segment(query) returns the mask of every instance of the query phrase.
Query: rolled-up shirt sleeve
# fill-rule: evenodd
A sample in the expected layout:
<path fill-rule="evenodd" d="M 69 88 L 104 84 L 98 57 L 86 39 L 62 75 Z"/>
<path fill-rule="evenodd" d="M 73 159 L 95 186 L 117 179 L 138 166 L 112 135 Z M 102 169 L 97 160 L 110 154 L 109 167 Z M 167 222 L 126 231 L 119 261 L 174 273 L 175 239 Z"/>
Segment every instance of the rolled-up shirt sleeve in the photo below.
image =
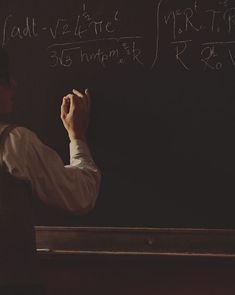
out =
<path fill-rule="evenodd" d="M 86 143 L 80 140 L 74 140 L 70 142 L 70 164 L 65 166 L 56 152 L 49 147 L 42 143 L 34 133 L 27 129 L 22 127 L 16 127 L 9 135 L 5 143 L 3 159 L 9 173 L 19 178 L 30 182 L 35 193 L 45 203 L 65 209 L 75 214 L 84 214 L 94 207 L 98 195 L 101 177 L 100 171 L 93 160 L 89 149 Z"/>

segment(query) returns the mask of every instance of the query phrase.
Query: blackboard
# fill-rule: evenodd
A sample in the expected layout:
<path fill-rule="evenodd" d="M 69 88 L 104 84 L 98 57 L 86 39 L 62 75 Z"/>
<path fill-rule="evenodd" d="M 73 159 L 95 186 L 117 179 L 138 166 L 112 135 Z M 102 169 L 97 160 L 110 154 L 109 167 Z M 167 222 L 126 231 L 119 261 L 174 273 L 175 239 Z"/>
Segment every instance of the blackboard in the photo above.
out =
<path fill-rule="evenodd" d="M 88 142 L 95 160 L 102 171 L 103 179 L 96 209 L 86 217 L 68 217 L 62 220 L 68 225 L 121 226 L 235 228 L 234 210 L 235 186 L 235 142 L 234 138 L 235 122 L 235 0 L 150 0 L 144 1 L 124 0 L 56 1 L 2 0 L 0 4 L 0 44 L 7 49 L 11 58 L 11 71 L 18 84 L 18 97 L 16 101 L 15 116 L 20 122 L 35 131 L 44 142 L 56 150 L 64 161 L 68 162 L 68 141 L 59 116 L 61 97 L 75 87 L 83 90 L 88 87 L 92 94 L 91 122 L 88 134 Z"/>

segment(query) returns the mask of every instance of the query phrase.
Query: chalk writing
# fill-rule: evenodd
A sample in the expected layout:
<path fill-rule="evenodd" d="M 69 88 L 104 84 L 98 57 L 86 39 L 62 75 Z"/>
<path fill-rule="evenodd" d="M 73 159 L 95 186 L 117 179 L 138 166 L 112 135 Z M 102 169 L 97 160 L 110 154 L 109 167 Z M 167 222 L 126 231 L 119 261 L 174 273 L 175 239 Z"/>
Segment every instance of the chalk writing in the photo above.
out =
<path fill-rule="evenodd" d="M 70 43 L 55 43 L 49 46 L 48 47 L 52 61 L 50 66 L 53 67 L 59 66 L 63 66 L 67 67 L 72 65 L 73 61 L 71 55 L 67 55 L 69 51 L 77 51 L 78 55 L 75 56 L 78 58 L 80 63 L 98 63 L 104 67 L 111 63 L 122 64 L 126 62 L 133 62 L 138 64 L 143 65 L 141 58 L 142 53 L 141 49 L 137 47 L 135 40 L 142 39 L 142 37 L 138 36 L 133 37 L 106 38 L 104 38 L 87 40 Z M 101 47 L 97 47 L 97 44 L 101 44 L 108 41 L 114 43 L 116 46 L 108 50 L 106 49 L 101 49 Z M 92 50 L 86 49 L 86 47 L 91 43 L 95 43 L 96 46 L 92 45 Z"/>
<path fill-rule="evenodd" d="M 14 13 L 7 15 L 4 19 L 2 34 L 2 47 L 6 46 L 14 41 L 22 41 L 27 39 L 36 40 L 44 37 L 48 41 L 53 41 L 46 48 L 50 58 L 50 62 L 49 66 L 53 68 L 60 66 L 65 67 L 71 67 L 76 59 L 79 63 L 96 63 L 105 67 L 109 64 L 113 63 L 120 64 L 124 64 L 128 62 L 136 63 L 140 65 L 144 64 L 142 57 L 142 50 L 136 42 L 142 39 L 142 36 L 117 36 L 116 32 L 119 25 L 119 15 L 120 13 L 118 9 L 114 9 L 112 13 L 108 17 L 93 15 L 84 3 L 81 10 L 74 17 L 58 17 L 53 23 L 45 24 L 37 17 L 31 17 L 27 16 L 19 20 Z M 110 44 L 109 49 L 105 49 L 108 41 Z M 92 49 L 88 46 L 92 43 Z"/>
<path fill-rule="evenodd" d="M 173 2 L 166 0 L 156 0 L 155 3 L 145 4 L 150 6 L 152 27 L 146 27 L 146 37 L 143 33 L 138 34 L 139 25 L 133 26 L 129 29 L 128 24 L 122 24 L 124 17 L 135 25 L 135 16 L 131 11 L 125 11 L 119 7 L 113 7 L 111 11 L 98 14 L 86 3 L 81 3 L 81 7 L 71 15 L 55 15 L 47 20 L 35 15 L 18 16 L 14 11 L 3 17 L 1 32 L 1 46 L 12 46 L 13 42 L 38 41 L 44 45 L 49 57 L 49 64 L 50 68 L 69 67 L 77 63 L 88 64 L 94 63 L 105 68 L 110 64 L 122 65 L 127 63 L 139 65 L 140 67 L 157 68 L 159 60 L 170 60 L 175 66 L 187 71 L 199 68 L 204 71 L 219 71 L 229 66 L 235 68 L 235 0 L 220 0 L 210 1 L 197 0 L 181 1 Z M 149 61 L 149 44 L 153 44 L 151 54 L 151 61 Z M 153 32 L 153 40 L 149 40 L 149 32 Z M 170 56 L 166 56 L 166 51 Z"/>
<path fill-rule="evenodd" d="M 171 39 L 173 40 L 168 43 L 173 47 L 176 62 L 181 69 L 189 70 L 193 69 L 193 64 L 195 64 L 195 57 L 198 58 L 196 62 L 204 71 L 209 70 L 219 70 L 223 69 L 225 64 L 229 64 L 234 67 L 235 53 L 235 40 L 234 36 L 235 30 L 235 6 L 234 1 L 214 1 L 213 4 L 205 4 L 205 2 L 196 0 L 197 1 L 191 1 L 191 5 L 183 8 L 176 8 L 163 14 L 160 29 L 165 30 L 164 27 L 170 29 Z M 161 19 L 161 9 L 159 13 Z M 195 54 L 198 49 L 199 54 Z M 192 56 L 191 60 L 187 57 Z"/>
<path fill-rule="evenodd" d="M 5 19 L 3 27 L 3 32 L 2 47 L 4 47 L 10 40 L 11 39 L 19 39 L 30 38 L 34 38 L 38 37 L 38 30 L 35 18 L 31 18 L 27 16 L 24 20 L 23 24 L 22 25 L 16 24 L 13 22 L 13 18 L 14 19 L 12 14 L 9 14 Z"/>

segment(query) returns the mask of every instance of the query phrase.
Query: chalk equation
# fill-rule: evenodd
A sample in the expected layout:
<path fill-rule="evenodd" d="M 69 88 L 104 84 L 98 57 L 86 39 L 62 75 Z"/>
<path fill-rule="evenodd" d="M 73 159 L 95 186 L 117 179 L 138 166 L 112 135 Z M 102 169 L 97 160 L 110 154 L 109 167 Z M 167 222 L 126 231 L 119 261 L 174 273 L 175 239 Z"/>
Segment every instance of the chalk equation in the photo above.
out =
<path fill-rule="evenodd" d="M 110 65 L 136 64 L 141 67 L 157 68 L 159 61 L 165 59 L 169 60 L 183 70 L 192 70 L 196 67 L 204 71 L 221 70 L 227 67 L 235 67 L 235 0 L 222 0 L 206 1 L 202 0 L 180 1 L 156 0 L 153 7 L 149 7 L 151 12 L 151 27 L 145 27 L 148 34 L 144 35 L 142 29 L 138 35 L 138 23 L 134 32 L 122 25 L 123 16 L 127 14 L 131 22 L 135 24 L 135 18 L 131 15 L 131 11 L 121 10 L 118 6 L 108 13 L 104 11 L 104 15 L 98 15 L 86 4 L 82 2 L 80 10 L 70 16 L 54 17 L 48 22 L 37 16 L 24 16 L 19 18 L 16 13 L 10 13 L 3 17 L 1 32 L 1 47 L 10 46 L 15 42 L 22 42 L 26 40 L 43 42 L 49 58 L 49 64 L 50 68 L 65 67 L 70 67 L 74 64 L 97 64 L 105 68 Z M 148 45 L 152 44 L 150 50 L 145 50 Z M 153 40 L 149 40 L 149 35 L 153 36 Z M 151 51 L 151 62 L 149 62 L 150 51 Z M 144 20 L 140 27 L 145 26 Z M 165 54 L 166 48 L 169 56 Z"/>
<path fill-rule="evenodd" d="M 196 62 L 203 70 L 220 70 L 224 68 L 224 66 L 235 66 L 235 1 L 231 0 L 204 1 L 194 0 L 187 7 L 175 8 L 163 14 L 161 20 L 163 26 L 167 26 L 170 31 L 170 39 L 169 44 L 175 52 L 175 60 L 181 67 L 187 70 L 192 69 Z M 188 58 L 189 54 L 194 59 L 197 59 L 193 61 Z M 158 32 L 159 36 L 161 32 L 159 26 Z M 163 5 L 164 1 L 160 1 L 161 5 Z"/>

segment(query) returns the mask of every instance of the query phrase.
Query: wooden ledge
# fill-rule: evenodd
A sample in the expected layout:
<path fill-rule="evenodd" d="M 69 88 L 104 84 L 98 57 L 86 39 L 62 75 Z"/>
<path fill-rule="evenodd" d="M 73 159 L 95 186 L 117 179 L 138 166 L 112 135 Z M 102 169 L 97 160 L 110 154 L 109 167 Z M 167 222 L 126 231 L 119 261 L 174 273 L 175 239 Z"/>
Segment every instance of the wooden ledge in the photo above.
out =
<path fill-rule="evenodd" d="M 235 258 L 235 230 L 209 229 L 188 229 L 154 228 L 140 228 L 82 227 L 58 227 L 36 226 L 36 240 L 38 253 L 49 255 L 93 255 L 98 256 L 102 255 L 113 256 L 132 256 L 136 257 L 143 256 L 169 256 L 224 257 Z"/>

